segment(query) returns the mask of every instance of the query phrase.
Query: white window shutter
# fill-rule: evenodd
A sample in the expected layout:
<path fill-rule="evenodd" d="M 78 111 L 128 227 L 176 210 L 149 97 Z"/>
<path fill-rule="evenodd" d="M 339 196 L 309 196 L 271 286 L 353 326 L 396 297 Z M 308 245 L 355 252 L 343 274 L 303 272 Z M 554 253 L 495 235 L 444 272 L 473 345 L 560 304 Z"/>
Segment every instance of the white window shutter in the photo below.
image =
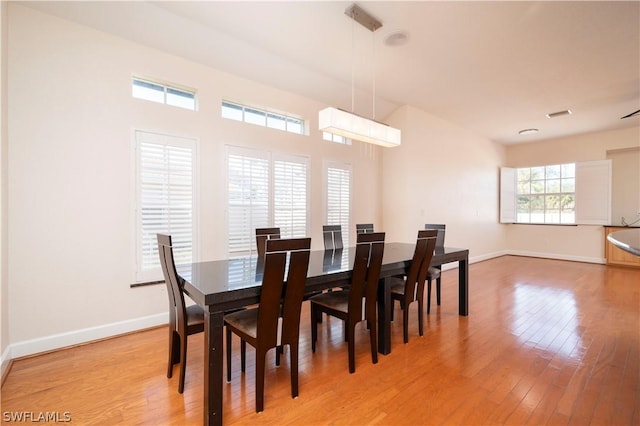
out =
<path fill-rule="evenodd" d="M 252 153 L 247 150 L 236 149 L 230 147 L 228 157 L 228 246 L 230 255 L 246 255 L 255 249 L 255 228 L 269 227 L 269 160 L 259 151 Z"/>
<path fill-rule="evenodd" d="M 599 160 L 595 161 L 576 163 L 576 224 L 603 225 L 609 225 L 611 222 L 611 160 Z"/>
<path fill-rule="evenodd" d="M 500 223 L 516 223 L 516 169 L 512 168 L 502 167 L 500 170 Z"/>
<path fill-rule="evenodd" d="M 341 225 L 342 231 L 343 243 L 345 247 L 349 246 L 350 207 L 351 175 L 351 170 L 350 166 L 327 166 L 327 218 L 326 225 Z"/>
<path fill-rule="evenodd" d="M 308 235 L 307 225 L 308 221 L 308 159 L 304 157 L 295 157 L 297 158 L 275 159 L 273 163 L 274 173 L 274 226 L 280 228 L 282 238 L 293 238 L 304 237 Z"/>
<path fill-rule="evenodd" d="M 191 262 L 194 257 L 194 251 L 196 235 L 195 200 L 194 190 L 195 186 L 195 152 L 196 144 L 194 140 L 165 135 L 136 131 L 137 173 L 136 198 L 137 203 L 136 234 L 137 243 L 136 282 L 162 279 L 157 248 L 157 233 L 169 233 L 172 237 L 176 264 Z"/>

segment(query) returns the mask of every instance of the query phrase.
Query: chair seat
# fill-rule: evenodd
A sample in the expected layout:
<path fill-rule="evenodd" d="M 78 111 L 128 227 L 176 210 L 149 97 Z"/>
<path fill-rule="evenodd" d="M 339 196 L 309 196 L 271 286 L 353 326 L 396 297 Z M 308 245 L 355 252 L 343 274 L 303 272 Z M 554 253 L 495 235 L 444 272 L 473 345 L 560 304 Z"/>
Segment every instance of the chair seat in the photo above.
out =
<path fill-rule="evenodd" d="M 186 307 L 187 317 L 187 322 L 189 325 L 199 323 L 204 323 L 204 311 L 200 306 L 196 305 L 191 305 Z"/>
<path fill-rule="evenodd" d="M 405 279 L 407 279 L 403 276 L 396 276 L 398 277 L 393 277 L 389 278 L 392 280 L 390 287 L 390 292 L 393 294 L 402 295 L 404 294 L 405 286 Z"/>
<path fill-rule="evenodd" d="M 239 311 L 225 315 L 224 318 L 225 323 L 235 329 L 240 331 L 245 334 L 253 337 L 257 336 L 258 309 L 247 309 L 245 310 Z"/>
<path fill-rule="evenodd" d="M 311 302 L 331 309 L 335 311 L 344 312 L 346 313 L 348 310 L 349 292 L 340 290 L 338 291 L 333 291 L 317 295 L 310 298 Z"/>
<path fill-rule="evenodd" d="M 428 278 L 433 279 L 431 280 L 440 278 L 441 274 L 441 270 L 437 268 L 433 267 L 429 267 L 428 270 Z"/>

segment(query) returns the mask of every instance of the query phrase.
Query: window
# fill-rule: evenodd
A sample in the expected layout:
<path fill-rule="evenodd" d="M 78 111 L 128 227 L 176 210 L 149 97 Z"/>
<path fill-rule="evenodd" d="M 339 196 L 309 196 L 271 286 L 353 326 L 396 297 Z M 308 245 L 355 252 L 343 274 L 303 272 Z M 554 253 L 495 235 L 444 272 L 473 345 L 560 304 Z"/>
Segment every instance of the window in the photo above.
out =
<path fill-rule="evenodd" d="M 517 199 L 516 214 L 518 223 L 536 223 L 569 224 L 575 223 L 575 163 L 536 167 L 518 168 L 516 173 L 517 179 Z"/>
<path fill-rule="evenodd" d="M 501 168 L 501 223 L 568 224 L 608 224 L 610 220 L 610 160 L 589 162 L 561 164 L 513 169 L 509 168 Z"/>
<path fill-rule="evenodd" d="M 243 121 L 248 123 L 298 134 L 305 134 L 304 120 L 293 116 L 278 113 L 258 108 L 251 107 L 228 101 L 222 101 L 222 117 L 225 118 L 239 121 Z"/>
<path fill-rule="evenodd" d="M 338 135 L 328 132 L 322 132 L 323 141 L 324 140 L 335 142 L 341 144 L 347 145 L 351 145 L 352 143 L 351 139 L 343 136 Z"/>
<path fill-rule="evenodd" d="M 187 89 L 135 77 L 132 80 L 132 96 L 136 98 L 192 110 L 196 110 L 195 90 Z"/>
<path fill-rule="evenodd" d="M 309 161 L 307 157 L 278 155 L 265 151 L 229 147 L 227 156 L 228 176 L 228 244 L 230 256 L 241 256 L 255 251 L 255 228 L 275 226 L 280 228 L 283 238 L 303 237 L 308 235 L 308 202 Z"/>
<path fill-rule="evenodd" d="M 329 164 L 326 168 L 326 225 L 341 225 L 342 229 L 343 243 L 345 247 L 349 247 L 350 207 L 351 175 L 351 169 L 350 165 Z"/>
<path fill-rule="evenodd" d="M 197 234 L 195 227 L 196 222 L 194 203 L 196 142 L 194 140 L 165 135 L 136 131 L 136 161 L 137 165 L 136 182 L 136 281 L 141 282 L 162 279 L 157 248 L 156 233 L 168 233 L 172 235 L 176 264 L 191 262 L 194 258 L 195 238 Z"/>

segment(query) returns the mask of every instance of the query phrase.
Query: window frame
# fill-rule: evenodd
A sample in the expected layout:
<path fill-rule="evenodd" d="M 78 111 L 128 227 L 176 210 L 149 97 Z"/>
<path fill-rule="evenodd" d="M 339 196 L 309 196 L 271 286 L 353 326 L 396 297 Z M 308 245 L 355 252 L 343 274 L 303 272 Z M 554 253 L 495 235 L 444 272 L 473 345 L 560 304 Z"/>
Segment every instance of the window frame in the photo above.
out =
<path fill-rule="evenodd" d="M 131 82 L 132 98 L 172 106 L 192 111 L 198 111 L 198 105 L 197 90 L 192 88 L 151 78 L 132 75 Z M 156 100 L 141 96 L 137 96 L 135 92 L 136 82 L 140 82 L 149 85 L 157 86 L 158 88 L 162 88 L 162 101 Z M 169 92 L 177 92 L 190 95 L 193 100 L 193 107 L 181 105 L 178 103 L 169 102 L 168 97 L 171 93 Z"/>
<path fill-rule="evenodd" d="M 271 109 L 254 106 L 223 99 L 221 103 L 221 116 L 222 118 L 256 125 L 289 133 L 303 135 L 308 135 L 308 121 L 297 115 L 290 113 L 283 113 Z M 225 111 L 234 110 L 241 114 L 237 119 L 229 115 L 225 115 Z M 284 128 L 274 125 L 269 124 L 270 120 L 278 120 L 284 123 Z M 248 119 L 247 112 L 251 114 L 249 117 L 257 117 L 254 119 Z M 300 126 L 300 131 L 295 130 L 296 126 Z M 262 117 L 264 120 L 258 120 L 258 117 Z"/>
<path fill-rule="evenodd" d="M 517 168 L 500 167 L 500 223 L 564 226 L 589 225 L 607 225 L 611 223 L 611 160 L 594 160 L 596 161 L 575 162 L 575 184 L 574 215 L 575 219 L 573 223 L 557 223 L 517 222 Z"/>

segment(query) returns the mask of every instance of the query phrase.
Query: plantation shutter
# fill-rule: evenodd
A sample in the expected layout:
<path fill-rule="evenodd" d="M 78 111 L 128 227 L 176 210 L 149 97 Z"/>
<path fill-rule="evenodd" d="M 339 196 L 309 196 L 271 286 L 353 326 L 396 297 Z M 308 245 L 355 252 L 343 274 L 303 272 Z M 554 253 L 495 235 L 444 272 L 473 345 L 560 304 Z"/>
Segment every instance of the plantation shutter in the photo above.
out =
<path fill-rule="evenodd" d="M 303 157 L 284 159 L 275 159 L 273 163 L 274 199 L 274 226 L 280 228 L 282 238 L 291 238 L 306 237 L 308 233 L 307 225 L 308 221 L 308 159 Z"/>
<path fill-rule="evenodd" d="M 500 170 L 500 223 L 516 223 L 516 169 L 512 168 L 502 167 Z"/>
<path fill-rule="evenodd" d="M 228 163 L 228 244 L 230 257 L 249 254 L 255 247 L 255 228 L 269 227 L 269 161 L 266 153 L 229 147 Z"/>
<path fill-rule="evenodd" d="M 599 160 L 593 161 L 576 163 L 576 190 L 575 194 L 576 202 L 576 224 L 609 225 L 611 222 L 611 180 L 612 182 L 611 160 Z"/>
<path fill-rule="evenodd" d="M 345 247 L 349 246 L 350 205 L 351 173 L 351 166 L 341 166 L 329 165 L 327 169 L 327 225 L 341 225 L 342 231 L 343 243 Z"/>
<path fill-rule="evenodd" d="M 195 147 L 197 143 L 193 140 L 172 136 L 136 131 L 137 181 L 136 190 L 137 210 L 137 253 L 136 282 L 162 279 L 157 246 L 157 233 L 167 233 L 172 235 L 175 264 L 190 263 L 194 257 L 195 224 L 194 213 Z"/>

